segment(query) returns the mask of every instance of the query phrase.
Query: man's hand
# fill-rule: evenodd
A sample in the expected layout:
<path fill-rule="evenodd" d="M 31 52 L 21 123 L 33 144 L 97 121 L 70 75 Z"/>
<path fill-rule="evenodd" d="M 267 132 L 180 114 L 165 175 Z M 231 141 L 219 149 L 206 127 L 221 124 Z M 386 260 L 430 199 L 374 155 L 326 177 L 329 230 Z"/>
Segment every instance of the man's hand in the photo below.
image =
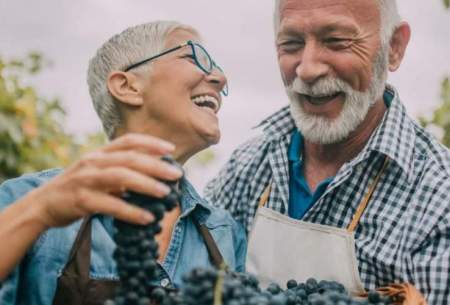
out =
<path fill-rule="evenodd" d="M 65 226 L 85 216 L 98 213 L 109 215 L 124 221 L 139 224 L 147 224 L 153 220 L 153 215 L 122 200 L 120 196 L 124 191 L 129 190 L 160 198 L 168 194 L 171 189 L 157 180 L 176 180 L 182 176 L 181 170 L 160 160 L 161 156 L 173 152 L 174 146 L 167 142 L 153 137 L 137 134 L 128 134 L 113 141 L 102 148 L 85 156 L 53 180 L 29 193 L 26 198 L 33 207 L 34 214 L 45 228 Z"/>

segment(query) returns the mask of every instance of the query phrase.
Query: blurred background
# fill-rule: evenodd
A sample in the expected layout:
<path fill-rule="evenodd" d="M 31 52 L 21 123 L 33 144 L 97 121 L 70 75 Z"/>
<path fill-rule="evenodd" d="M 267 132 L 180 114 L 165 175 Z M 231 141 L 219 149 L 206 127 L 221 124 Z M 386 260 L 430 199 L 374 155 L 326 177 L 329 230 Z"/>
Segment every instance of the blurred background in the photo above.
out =
<path fill-rule="evenodd" d="M 113 35 L 132 25 L 160 19 L 175 20 L 192 25 L 201 32 L 208 50 L 224 69 L 229 79 L 230 95 L 225 100 L 220 116 L 222 135 L 221 143 L 202 153 L 188 164 L 188 175 L 200 191 L 206 182 L 218 171 L 238 145 L 256 133 L 252 128 L 272 112 L 287 104 L 277 65 L 272 26 L 273 0 L 218 1 L 214 0 L 177 1 L 173 0 L 90 0 L 68 1 L 55 0 L 37 1 L 16 0 L 12 1 L 0 0 L 0 180 L 27 172 L 54 166 L 65 166 L 81 154 L 102 143 L 101 125 L 92 107 L 85 80 L 88 61 L 103 42 Z M 447 145 L 450 145 L 450 85 L 448 79 L 450 72 L 450 0 L 398 0 L 400 13 L 412 26 L 412 37 L 404 62 L 399 71 L 389 76 L 389 82 L 396 86 L 410 114 Z"/>

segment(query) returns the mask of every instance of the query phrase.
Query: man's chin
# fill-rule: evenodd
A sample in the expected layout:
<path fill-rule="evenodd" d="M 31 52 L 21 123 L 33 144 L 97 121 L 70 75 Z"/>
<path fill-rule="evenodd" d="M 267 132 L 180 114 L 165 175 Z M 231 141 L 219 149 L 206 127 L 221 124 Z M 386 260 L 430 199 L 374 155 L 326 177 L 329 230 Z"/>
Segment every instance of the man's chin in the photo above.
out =
<path fill-rule="evenodd" d="M 340 113 L 336 118 L 329 118 L 325 116 L 307 113 L 301 109 L 300 105 L 291 105 L 291 114 L 298 129 L 306 141 L 317 144 L 325 145 L 338 143 L 346 139 L 354 128 L 348 124 L 342 116 L 344 114 Z"/>
<path fill-rule="evenodd" d="M 319 134 L 312 132 L 308 132 L 304 133 L 300 131 L 304 137 L 305 141 L 316 144 L 323 145 L 329 145 L 336 144 L 342 142 L 348 137 L 349 133 L 341 133 L 337 134 L 333 133 L 323 133 Z"/>

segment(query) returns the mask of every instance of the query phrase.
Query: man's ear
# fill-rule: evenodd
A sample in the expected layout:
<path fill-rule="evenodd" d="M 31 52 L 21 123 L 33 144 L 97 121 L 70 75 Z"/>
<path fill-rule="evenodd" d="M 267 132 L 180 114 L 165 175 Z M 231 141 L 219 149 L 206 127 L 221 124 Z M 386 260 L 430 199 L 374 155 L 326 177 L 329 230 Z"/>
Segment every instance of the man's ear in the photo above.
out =
<path fill-rule="evenodd" d="M 140 85 L 138 77 L 132 73 L 129 73 L 121 71 L 113 71 L 108 75 L 107 82 L 107 86 L 109 91 L 115 98 L 118 101 L 131 106 L 140 106 L 143 104 L 143 100 L 142 95 L 140 91 L 141 86 Z"/>
<path fill-rule="evenodd" d="M 399 26 L 395 30 L 393 34 L 390 42 L 389 59 L 389 71 L 393 72 L 398 69 L 402 61 L 405 54 L 406 49 L 410 39 L 411 33 L 410 25 L 406 22 L 401 22 Z"/>

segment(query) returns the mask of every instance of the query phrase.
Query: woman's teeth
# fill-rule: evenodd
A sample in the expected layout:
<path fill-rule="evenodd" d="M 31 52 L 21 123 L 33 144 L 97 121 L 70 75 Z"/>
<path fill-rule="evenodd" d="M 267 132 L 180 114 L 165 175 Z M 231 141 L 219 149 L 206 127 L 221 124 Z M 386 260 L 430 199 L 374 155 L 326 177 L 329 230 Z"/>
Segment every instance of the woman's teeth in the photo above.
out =
<path fill-rule="evenodd" d="M 202 95 L 204 96 L 198 96 L 194 98 L 191 99 L 193 103 L 200 107 L 207 107 L 211 108 L 216 114 L 218 112 L 220 108 L 220 104 L 218 100 L 215 97 L 207 95 Z"/>

